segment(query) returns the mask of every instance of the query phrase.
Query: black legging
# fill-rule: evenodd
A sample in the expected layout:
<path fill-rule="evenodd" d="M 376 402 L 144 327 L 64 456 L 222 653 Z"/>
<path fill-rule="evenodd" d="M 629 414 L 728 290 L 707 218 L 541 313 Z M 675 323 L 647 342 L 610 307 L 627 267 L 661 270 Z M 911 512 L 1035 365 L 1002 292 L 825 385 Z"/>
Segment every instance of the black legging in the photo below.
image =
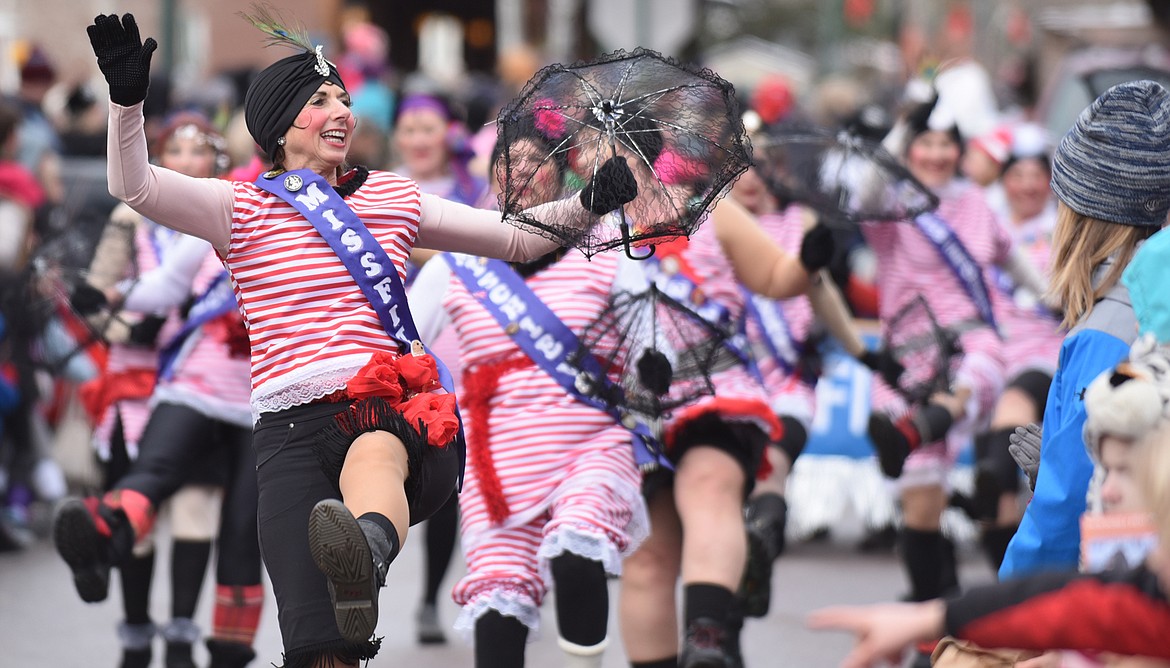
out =
<path fill-rule="evenodd" d="M 218 454 L 216 448 L 226 448 L 229 459 L 229 475 L 225 485 L 218 546 L 217 583 L 224 585 L 255 585 L 261 582 L 261 563 L 256 521 L 257 515 L 258 489 L 251 429 L 211 418 L 187 406 L 160 402 L 154 409 L 140 440 L 140 453 L 127 474 L 115 484 L 115 489 L 130 489 L 143 493 L 156 509 L 181 487 L 190 481 L 191 471 L 200 470 L 201 459 Z"/>

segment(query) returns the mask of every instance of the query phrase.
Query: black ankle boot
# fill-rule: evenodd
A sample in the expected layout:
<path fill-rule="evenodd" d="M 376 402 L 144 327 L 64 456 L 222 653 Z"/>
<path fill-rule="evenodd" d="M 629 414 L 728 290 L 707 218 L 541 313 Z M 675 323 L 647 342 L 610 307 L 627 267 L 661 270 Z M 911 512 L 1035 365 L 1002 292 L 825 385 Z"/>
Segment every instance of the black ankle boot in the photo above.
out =
<path fill-rule="evenodd" d="M 368 641 L 376 628 L 378 616 L 378 596 L 380 587 L 384 584 L 388 562 L 375 556 L 371 543 L 365 526 L 359 523 L 340 500 L 328 499 L 316 503 L 310 514 L 308 528 L 311 557 L 326 578 L 338 628 L 346 641 L 360 643 Z M 389 543 L 382 530 L 375 526 L 383 541 Z"/>
<path fill-rule="evenodd" d="M 256 654 L 250 646 L 240 643 L 211 639 L 205 642 L 211 658 L 209 668 L 244 668 L 255 658 Z"/>
<path fill-rule="evenodd" d="M 152 642 L 157 629 L 153 623 L 129 624 L 123 622 L 118 625 L 117 633 L 123 649 L 120 668 L 149 668 L 152 661 Z"/>
<path fill-rule="evenodd" d="M 725 624 L 710 618 L 696 618 L 688 624 L 685 633 L 682 653 L 679 660 L 679 668 L 731 668 L 731 658 L 727 650 L 728 634 Z"/>
<path fill-rule="evenodd" d="M 787 515 L 787 505 L 784 497 L 773 494 L 763 494 L 750 500 L 745 513 L 745 524 L 748 540 L 748 557 L 739 593 L 743 615 L 750 617 L 764 617 L 770 608 L 771 583 L 773 564 L 785 547 L 785 534 Z"/>

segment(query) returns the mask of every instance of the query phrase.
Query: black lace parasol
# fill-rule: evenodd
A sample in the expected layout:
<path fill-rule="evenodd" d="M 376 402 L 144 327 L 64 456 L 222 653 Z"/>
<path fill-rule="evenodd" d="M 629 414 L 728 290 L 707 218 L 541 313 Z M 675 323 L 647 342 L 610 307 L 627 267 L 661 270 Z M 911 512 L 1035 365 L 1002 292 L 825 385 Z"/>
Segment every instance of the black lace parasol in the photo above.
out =
<path fill-rule="evenodd" d="M 886 325 L 883 344 L 905 368 L 895 388 L 909 404 L 923 404 L 934 394 L 941 391 L 949 391 L 961 351 L 957 333 L 940 325 L 925 299 L 920 294 L 901 308 Z"/>
<path fill-rule="evenodd" d="M 733 333 L 726 327 L 711 322 L 651 283 L 645 290 L 634 292 L 618 291 L 611 297 L 611 307 L 589 326 L 580 338 L 581 344 L 573 359 L 586 355 L 601 357 L 601 366 L 620 376 L 620 394 L 603 396 L 598 389 L 599 385 L 584 377 L 585 389 L 608 403 L 653 419 L 665 418 L 673 409 L 715 392 L 710 376 L 713 372 L 733 366 L 739 361 L 732 349 Z"/>
<path fill-rule="evenodd" d="M 733 86 L 710 71 L 682 64 L 650 50 L 639 49 L 629 53 L 620 50 L 593 60 L 572 65 L 554 64 L 539 71 L 516 98 L 502 110 L 497 121 L 502 155 L 496 166 L 504 181 L 499 205 L 506 221 L 580 250 L 588 256 L 610 249 L 623 248 L 629 256 L 647 257 L 646 250 L 635 253 L 630 248 L 647 248 L 657 241 L 691 235 L 711 207 L 750 164 L 750 147 L 739 113 Z M 637 197 L 617 209 L 598 214 L 575 210 L 563 216 L 532 215 L 524 211 L 531 203 L 532 181 L 541 163 L 567 167 L 564 180 L 568 191 L 579 191 L 592 182 L 602 165 L 615 156 L 624 157 L 638 185 Z M 539 164 L 529 160 L 533 142 L 525 142 L 535 127 L 545 151 Z M 584 199 L 593 204 L 589 191 Z"/>
<path fill-rule="evenodd" d="M 897 221 L 911 219 L 938 206 L 938 198 L 911 175 L 907 169 L 878 142 L 852 134 L 844 130 L 835 132 L 815 127 L 776 128 L 755 141 L 756 168 L 772 192 L 785 201 L 799 201 L 813 208 L 826 222 Z"/>

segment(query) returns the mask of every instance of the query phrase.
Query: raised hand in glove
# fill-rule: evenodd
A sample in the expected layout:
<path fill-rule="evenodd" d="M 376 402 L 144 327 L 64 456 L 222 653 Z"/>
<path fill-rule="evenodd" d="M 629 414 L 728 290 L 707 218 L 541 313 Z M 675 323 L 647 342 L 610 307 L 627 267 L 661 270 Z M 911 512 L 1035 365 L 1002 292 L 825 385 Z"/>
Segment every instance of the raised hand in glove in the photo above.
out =
<path fill-rule="evenodd" d="M 802 239 L 799 257 L 801 264 L 808 273 L 815 273 L 828 266 L 832 259 L 835 251 L 835 244 L 832 232 L 828 227 L 822 224 L 817 224 L 808 230 Z"/>
<path fill-rule="evenodd" d="M 109 84 L 111 101 L 122 106 L 131 106 L 143 101 L 146 97 L 149 84 L 149 73 L 151 57 L 158 45 L 152 37 L 143 42 L 133 15 L 127 13 L 120 19 L 115 15 L 98 15 L 87 29 L 88 35 L 100 69 Z"/>
<path fill-rule="evenodd" d="M 1008 449 L 1009 453 L 1019 466 L 1024 470 L 1028 477 L 1030 489 L 1034 491 L 1039 468 L 1042 431 L 1041 426 L 1034 423 L 1031 423 L 1024 427 L 1017 427 L 1013 433 L 1009 435 L 1009 444 Z"/>
<path fill-rule="evenodd" d="M 108 299 L 102 291 L 84 282 L 80 282 L 73 286 L 70 296 L 70 305 L 77 314 L 86 317 L 97 313 L 108 306 Z"/>
<path fill-rule="evenodd" d="M 883 348 L 876 351 L 872 350 L 865 351 L 859 359 L 863 364 L 876 373 L 892 388 L 896 388 L 901 375 L 905 372 L 905 367 L 888 349 Z"/>
<path fill-rule="evenodd" d="M 580 194 L 580 200 L 583 207 L 595 215 L 602 216 L 635 199 L 638 193 L 638 186 L 636 180 L 625 159 L 619 156 L 614 156 L 601 165 L 591 180 L 585 185 Z"/>

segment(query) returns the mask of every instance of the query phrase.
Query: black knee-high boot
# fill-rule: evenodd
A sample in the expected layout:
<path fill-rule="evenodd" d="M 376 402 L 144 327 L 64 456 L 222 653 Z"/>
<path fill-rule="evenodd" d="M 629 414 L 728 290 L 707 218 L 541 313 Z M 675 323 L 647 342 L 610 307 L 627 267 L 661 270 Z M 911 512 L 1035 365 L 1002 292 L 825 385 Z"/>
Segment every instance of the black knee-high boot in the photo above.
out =
<path fill-rule="evenodd" d="M 911 601 L 925 601 L 937 598 L 950 589 L 957 587 L 957 568 L 953 544 L 942 535 L 941 531 L 923 531 L 906 528 L 902 534 L 902 557 L 912 589 L 907 597 Z"/>
<path fill-rule="evenodd" d="M 475 668 L 523 668 L 525 648 L 529 629 L 516 617 L 503 615 L 491 609 L 477 620 L 475 628 Z"/>

